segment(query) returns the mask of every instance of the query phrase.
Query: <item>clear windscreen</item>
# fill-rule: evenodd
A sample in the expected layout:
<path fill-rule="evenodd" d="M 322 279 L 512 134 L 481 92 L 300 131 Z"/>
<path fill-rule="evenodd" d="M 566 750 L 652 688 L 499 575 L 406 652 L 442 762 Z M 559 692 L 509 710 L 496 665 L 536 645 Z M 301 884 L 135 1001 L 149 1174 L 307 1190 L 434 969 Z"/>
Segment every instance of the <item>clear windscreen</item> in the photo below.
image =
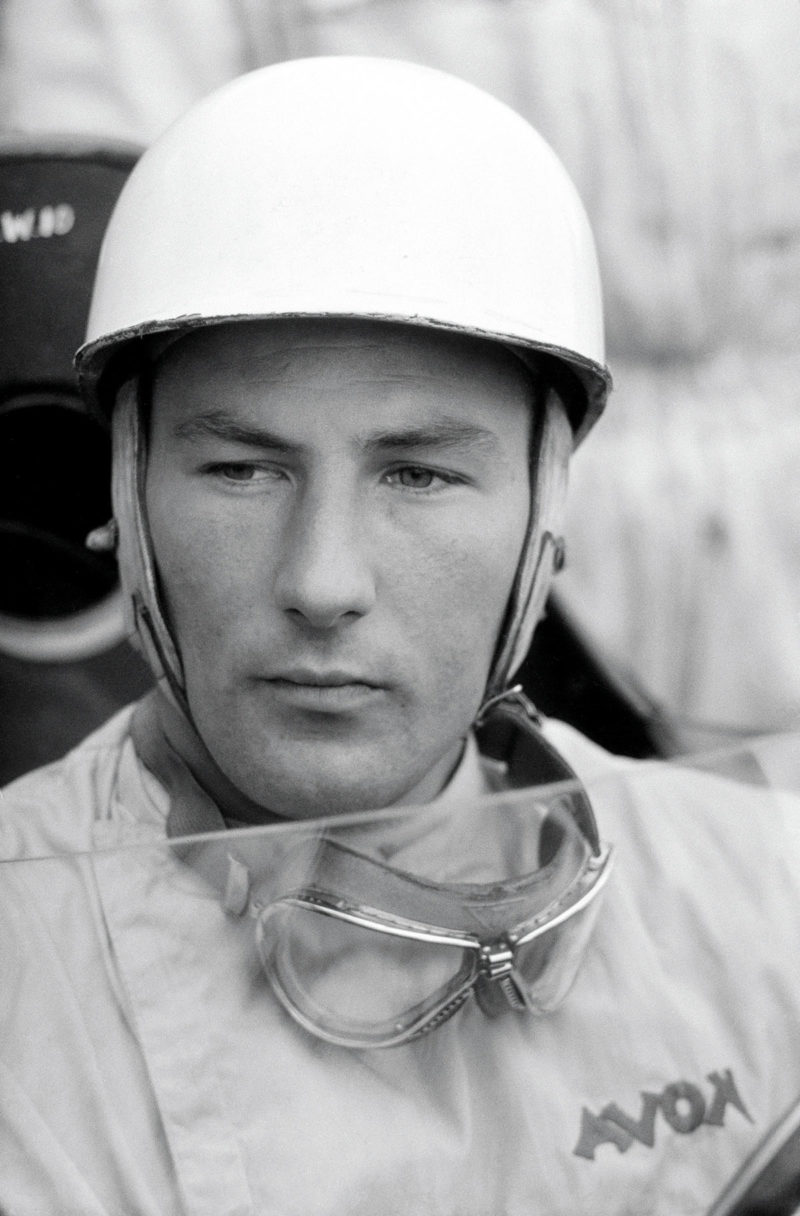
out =
<path fill-rule="evenodd" d="M 800 1096 L 800 979 L 800 743 L 782 736 L 703 758 L 642 763 L 597 761 L 585 782 L 310 821 L 166 838 L 163 816 L 143 822 L 112 814 L 90 826 L 76 848 L 63 815 L 35 831 L 16 810 L 3 816 L 0 840 L 5 1111 L 17 1138 L 44 1145 L 36 1170 L 48 1170 L 48 1147 L 68 1128 L 62 1186 L 111 1187 L 132 1166 L 126 1134 L 149 1172 L 154 1211 L 182 1210 L 198 1194 L 251 1196 L 252 1210 L 297 1213 L 560 1213 L 793 1212 L 800 1171 L 800 1142 L 791 1113 Z M 587 795 L 599 828 L 599 843 L 587 830 Z M 760 1193 L 772 1207 L 747 1207 Z"/>

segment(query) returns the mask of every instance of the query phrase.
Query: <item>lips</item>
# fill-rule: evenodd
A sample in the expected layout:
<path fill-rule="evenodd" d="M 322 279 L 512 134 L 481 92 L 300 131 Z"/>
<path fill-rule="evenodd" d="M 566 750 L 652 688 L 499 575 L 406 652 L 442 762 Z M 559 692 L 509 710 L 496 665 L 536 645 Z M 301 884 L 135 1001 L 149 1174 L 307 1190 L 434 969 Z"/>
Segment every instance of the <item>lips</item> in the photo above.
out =
<path fill-rule="evenodd" d="M 357 672 L 340 669 L 293 668 L 272 674 L 265 681 L 278 701 L 284 708 L 303 712 L 332 714 L 357 711 L 381 695 L 383 686 Z"/>
<path fill-rule="evenodd" d="M 275 673 L 268 677 L 269 683 L 284 683 L 301 687 L 335 688 L 356 685 L 376 688 L 381 686 L 376 682 L 360 674 L 342 670 L 316 670 L 309 668 L 297 668 Z"/>

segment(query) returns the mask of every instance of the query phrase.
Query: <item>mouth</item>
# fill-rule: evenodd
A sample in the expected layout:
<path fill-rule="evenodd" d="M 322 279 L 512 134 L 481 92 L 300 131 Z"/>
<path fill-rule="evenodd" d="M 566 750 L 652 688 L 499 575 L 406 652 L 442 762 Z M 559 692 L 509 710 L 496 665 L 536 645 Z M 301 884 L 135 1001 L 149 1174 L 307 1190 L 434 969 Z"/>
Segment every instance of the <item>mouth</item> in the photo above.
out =
<path fill-rule="evenodd" d="M 280 672 L 268 677 L 266 682 L 282 702 L 295 708 L 329 712 L 356 708 L 380 694 L 383 689 L 378 683 L 360 674 L 341 670 L 328 670 L 322 671 L 298 668 Z"/>
<path fill-rule="evenodd" d="M 330 688 L 343 687 L 354 685 L 377 688 L 379 684 L 362 674 L 338 669 L 319 670 L 298 667 L 277 672 L 268 678 L 271 683 L 293 685 L 303 687 Z"/>

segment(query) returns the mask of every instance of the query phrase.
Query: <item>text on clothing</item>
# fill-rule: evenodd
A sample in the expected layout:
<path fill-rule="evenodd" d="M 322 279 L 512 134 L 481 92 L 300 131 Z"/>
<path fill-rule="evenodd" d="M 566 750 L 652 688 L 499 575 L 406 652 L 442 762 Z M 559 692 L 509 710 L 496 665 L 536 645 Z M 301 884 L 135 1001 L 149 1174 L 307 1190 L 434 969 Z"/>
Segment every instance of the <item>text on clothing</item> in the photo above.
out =
<path fill-rule="evenodd" d="M 655 1143 L 657 1114 L 678 1134 L 689 1134 L 704 1124 L 722 1127 L 728 1106 L 734 1106 L 749 1122 L 753 1121 L 742 1100 L 730 1069 L 721 1072 L 712 1072 L 706 1078 L 713 1088 L 708 1099 L 698 1085 L 685 1081 L 679 1081 L 666 1086 L 660 1094 L 645 1091 L 641 1093 L 642 1104 L 638 1118 L 629 1115 L 615 1103 L 608 1103 L 597 1115 L 584 1106 L 582 1111 L 580 1135 L 573 1154 L 593 1161 L 598 1146 L 611 1143 L 623 1154 L 635 1141 L 652 1148 Z"/>

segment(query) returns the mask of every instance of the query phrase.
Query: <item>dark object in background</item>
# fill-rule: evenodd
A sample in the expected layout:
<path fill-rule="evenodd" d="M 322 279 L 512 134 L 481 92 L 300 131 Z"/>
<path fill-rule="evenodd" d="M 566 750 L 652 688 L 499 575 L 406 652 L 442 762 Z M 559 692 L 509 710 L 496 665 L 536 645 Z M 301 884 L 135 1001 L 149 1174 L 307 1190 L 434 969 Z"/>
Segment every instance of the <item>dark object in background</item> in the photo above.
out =
<path fill-rule="evenodd" d="M 57 387 L 77 397 L 72 362 L 75 350 L 83 341 L 98 252 L 111 210 L 141 150 L 127 143 L 102 146 L 68 138 L 39 140 L 0 139 L 0 393 L 5 400 L 15 392 Z"/>
<path fill-rule="evenodd" d="M 0 590 L 0 613 L 21 622 L 57 625 L 103 602 L 117 586 L 117 570 L 113 556 L 89 551 L 84 544 L 88 532 L 111 515 L 109 486 L 103 483 L 110 470 L 110 446 L 107 431 L 80 409 L 70 397 L 53 389 L 18 393 L 0 404 L 0 564 L 5 574 Z M 36 630 L 30 630 L 32 657 L 36 657 Z M 38 641 L 45 642 L 43 627 Z"/>
<path fill-rule="evenodd" d="M 51 644 L 56 624 L 98 605 L 113 593 L 117 580 L 114 557 L 89 553 L 83 544 L 88 531 L 110 517 L 110 447 L 108 431 L 85 410 L 76 389 L 71 357 L 84 336 L 93 276 L 105 224 L 121 188 L 137 158 L 139 149 L 87 147 L 73 142 L 21 143 L 0 143 L 0 566 L 4 575 L 0 589 L 0 613 L 8 619 L 0 625 L 0 648 L 29 657 L 24 640 L 15 644 L 12 623 L 51 622 Z M 21 639 L 28 633 L 31 659 L 38 657 L 34 630 L 17 630 Z"/>
<path fill-rule="evenodd" d="M 0 653 L 0 787 L 26 772 L 62 756 L 125 704 L 139 696 L 152 683 L 149 670 L 125 642 L 99 654 L 68 663 L 34 663 Z"/>
<path fill-rule="evenodd" d="M 665 757 L 678 754 L 680 748 L 668 718 L 627 674 L 612 668 L 591 645 L 557 597 L 551 593 L 544 618 L 537 627 L 532 645 L 517 677 L 530 698 L 543 714 L 565 720 L 611 752 L 636 758 Z"/>
<path fill-rule="evenodd" d="M 0 571 L 0 783 L 59 755 L 120 706 L 151 684 L 144 665 L 122 639 L 122 614 L 114 557 L 89 552 L 83 543 L 87 533 L 110 518 L 110 438 L 106 427 L 87 413 L 77 393 L 71 357 L 83 338 L 97 257 L 108 216 L 140 150 L 129 145 L 99 146 L 72 139 L 0 141 Z"/>

